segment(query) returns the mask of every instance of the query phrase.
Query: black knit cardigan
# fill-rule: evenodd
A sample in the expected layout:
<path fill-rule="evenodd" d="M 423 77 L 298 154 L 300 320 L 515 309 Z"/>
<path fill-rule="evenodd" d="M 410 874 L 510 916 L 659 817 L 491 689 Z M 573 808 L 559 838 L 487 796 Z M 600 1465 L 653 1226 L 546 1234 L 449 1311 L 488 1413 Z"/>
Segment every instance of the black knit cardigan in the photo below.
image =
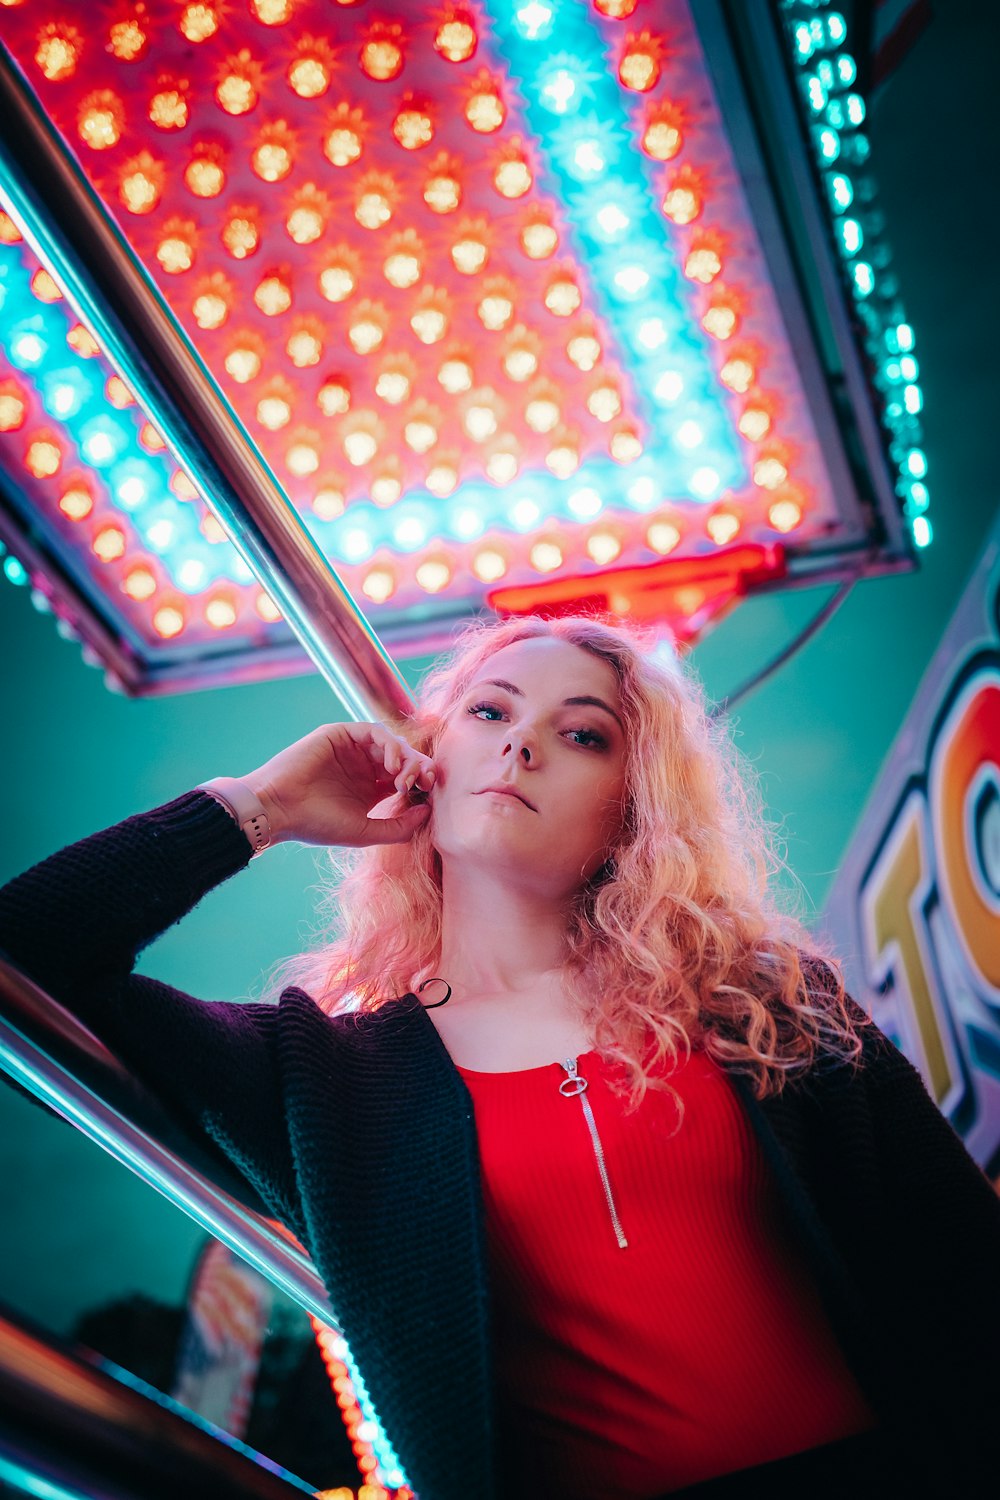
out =
<path fill-rule="evenodd" d="M 374 1410 L 421 1500 L 497 1500 L 486 1244 L 472 1101 L 432 1022 L 412 994 L 373 1013 L 330 1017 L 303 991 L 290 987 L 276 1004 L 205 1003 L 132 971 L 138 952 L 249 861 L 249 845 L 224 810 L 205 793 L 194 792 L 62 850 L 0 891 L 0 950 L 96 1032 L 185 1126 L 239 1171 L 253 1203 L 284 1222 L 309 1251 L 361 1370 Z M 873 1027 L 866 1032 L 864 1067 L 822 1069 L 760 1104 L 738 1074 L 735 1083 L 781 1190 L 790 1232 L 804 1250 L 845 1355 L 904 1465 L 952 1494 L 974 1494 L 993 1468 L 1000 1382 L 1000 1202 L 906 1059 Z"/>

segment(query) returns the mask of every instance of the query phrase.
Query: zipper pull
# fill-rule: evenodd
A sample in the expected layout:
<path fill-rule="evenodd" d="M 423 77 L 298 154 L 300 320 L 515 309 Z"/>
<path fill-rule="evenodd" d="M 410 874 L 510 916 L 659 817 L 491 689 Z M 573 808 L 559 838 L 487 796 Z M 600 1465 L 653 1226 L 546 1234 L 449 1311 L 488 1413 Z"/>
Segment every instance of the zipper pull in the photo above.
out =
<path fill-rule="evenodd" d="M 607 1170 L 603 1148 L 591 1106 L 586 1096 L 589 1081 L 579 1074 L 577 1059 L 571 1057 L 561 1064 L 567 1076 L 559 1082 L 559 1091 L 565 1097 L 579 1097 L 591 1138 L 600 1177 L 613 1228 L 620 1248 L 626 1248 L 628 1244 L 617 1211 Z"/>

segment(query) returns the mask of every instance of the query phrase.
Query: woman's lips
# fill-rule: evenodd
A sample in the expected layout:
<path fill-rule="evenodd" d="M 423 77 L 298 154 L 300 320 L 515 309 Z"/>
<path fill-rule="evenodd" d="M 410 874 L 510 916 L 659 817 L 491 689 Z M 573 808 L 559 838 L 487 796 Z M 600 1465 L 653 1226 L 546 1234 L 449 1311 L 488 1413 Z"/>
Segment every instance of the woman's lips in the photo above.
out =
<path fill-rule="evenodd" d="M 494 793 L 514 798 L 533 811 L 537 812 L 537 808 L 516 788 L 508 784 L 494 784 L 480 790 L 476 795 L 483 795 L 489 793 Z"/>

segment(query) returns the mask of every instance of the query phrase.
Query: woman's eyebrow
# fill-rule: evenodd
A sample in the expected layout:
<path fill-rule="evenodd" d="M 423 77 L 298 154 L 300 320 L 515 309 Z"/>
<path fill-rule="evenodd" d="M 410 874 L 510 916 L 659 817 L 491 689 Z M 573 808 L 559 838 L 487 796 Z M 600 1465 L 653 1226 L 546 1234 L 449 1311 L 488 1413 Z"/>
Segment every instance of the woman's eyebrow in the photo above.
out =
<path fill-rule="evenodd" d="M 592 706 L 600 708 L 612 717 L 624 733 L 624 726 L 617 712 L 606 702 L 599 697 L 588 695 L 579 695 L 566 698 L 563 702 L 565 706 Z M 501 679 L 487 679 L 484 683 L 472 685 L 495 686 L 516 696 L 524 696 L 523 690 L 507 680 Z"/>

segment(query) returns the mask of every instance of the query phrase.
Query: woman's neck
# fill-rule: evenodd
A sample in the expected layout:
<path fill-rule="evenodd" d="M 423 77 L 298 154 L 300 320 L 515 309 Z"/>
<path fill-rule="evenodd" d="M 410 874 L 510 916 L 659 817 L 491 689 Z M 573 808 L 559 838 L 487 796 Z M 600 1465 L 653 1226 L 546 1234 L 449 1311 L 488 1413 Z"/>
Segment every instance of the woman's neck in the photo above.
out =
<path fill-rule="evenodd" d="M 452 985 L 456 1003 L 475 998 L 531 996 L 535 1005 L 565 1004 L 565 976 L 567 915 L 565 901 L 548 899 L 481 870 L 451 872 L 445 869 L 442 879 L 442 949 L 439 967 L 441 975 Z"/>

